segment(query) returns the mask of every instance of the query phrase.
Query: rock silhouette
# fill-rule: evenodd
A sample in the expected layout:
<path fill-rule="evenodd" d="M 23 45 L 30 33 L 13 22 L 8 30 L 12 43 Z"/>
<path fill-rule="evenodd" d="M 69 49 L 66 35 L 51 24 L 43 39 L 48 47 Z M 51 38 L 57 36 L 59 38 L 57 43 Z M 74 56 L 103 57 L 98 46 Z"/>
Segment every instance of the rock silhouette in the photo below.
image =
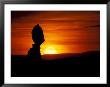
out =
<path fill-rule="evenodd" d="M 43 31 L 39 24 L 38 24 L 36 25 L 35 25 L 32 31 L 32 39 L 34 43 L 33 45 L 32 43 L 32 48 L 29 49 L 28 54 L 28 58 L 32 59 L 41 60 L 40 46 L 45 40 L 44 41 L 44 36 Z"/>

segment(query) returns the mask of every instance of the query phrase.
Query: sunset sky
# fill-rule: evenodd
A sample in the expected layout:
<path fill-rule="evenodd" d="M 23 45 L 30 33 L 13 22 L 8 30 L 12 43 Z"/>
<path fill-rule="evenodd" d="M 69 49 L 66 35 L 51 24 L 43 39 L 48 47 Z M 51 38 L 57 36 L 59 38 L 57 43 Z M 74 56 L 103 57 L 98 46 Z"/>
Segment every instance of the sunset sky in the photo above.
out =
<path fill-rule="evenodd" d="M 26 55 L 28 51 L 32 46 L 33 42 L 32 40 L 32 36 L 31 32 L 33 28 L 36 24 L 38 24 L 42 27 L 44 34 L 45 38 L 45 42 L 41 45 L 41 54 L 47 54 L 51 53 L 55 54 L 68 53 L 79 53 L 89 51 L 93 51 L 100 50 L 100 12 L 98 11 L 12 11 L 11 14 L 11 54 L 14 55 Z"/>

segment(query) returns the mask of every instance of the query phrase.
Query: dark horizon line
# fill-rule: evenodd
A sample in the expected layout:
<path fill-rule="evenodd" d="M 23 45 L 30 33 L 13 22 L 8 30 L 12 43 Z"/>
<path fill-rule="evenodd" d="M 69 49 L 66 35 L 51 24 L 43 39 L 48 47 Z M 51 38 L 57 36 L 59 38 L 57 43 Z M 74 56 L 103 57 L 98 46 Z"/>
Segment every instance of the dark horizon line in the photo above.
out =
<path fill-rule="evenodd" d="M 68 54 L 80 54 L 87 53 L 100 52 L 100 50 L 96 50 L 94 51 L 88 51 L 77 53 L 62 53 L 50 54 L 42 54 L 45 55 L 55 55 Z M 27 55 L 23 55 L 17 54 L 16 56 L 25 56 Z M 11 56 L 15 56 L 16 55 L 11 54 Z M 41 54 L 41 56 L 42 56 L 42 55 Z"/>

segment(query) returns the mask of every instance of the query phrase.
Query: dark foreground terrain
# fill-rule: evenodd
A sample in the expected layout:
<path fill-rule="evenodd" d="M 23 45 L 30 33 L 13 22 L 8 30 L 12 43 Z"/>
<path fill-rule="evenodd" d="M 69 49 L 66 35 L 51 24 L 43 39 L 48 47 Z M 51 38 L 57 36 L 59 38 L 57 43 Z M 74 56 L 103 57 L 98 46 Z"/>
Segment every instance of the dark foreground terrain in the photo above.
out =
<path fill-rule="evenodd" d="M 22 56 L 12 55 L 11 58 L 11 76 L 14 77 L 99 77 L 100 75 L 100 53 L 99 51 L 96 51 L 92 52 L 87 52 L 79 54 L 62 54 L 46 55 L 42 56 L 45 57 L 43 58 L 48 57 L 50 58 L 55 57 L 58 59 L 48 60 L 41 59 L 43 60 L 39 61 L 38 61 L 34 59 L 29 59 L 25 57 L 27 56 Z M 57 58 L 58 57 L 63 57 L 61 58 Z"/>

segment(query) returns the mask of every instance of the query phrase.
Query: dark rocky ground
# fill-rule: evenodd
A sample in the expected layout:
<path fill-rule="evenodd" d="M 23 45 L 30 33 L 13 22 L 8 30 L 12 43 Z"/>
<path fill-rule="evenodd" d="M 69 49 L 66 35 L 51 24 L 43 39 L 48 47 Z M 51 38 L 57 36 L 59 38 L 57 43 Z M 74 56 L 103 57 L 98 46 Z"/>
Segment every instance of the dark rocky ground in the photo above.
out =
<path fill-rule="evenodd" d="M 63 58 L 59 58 L 51 60 L 46 60 L 42 59 L 41 61 L 37 61 L 36 59 L 29 59 L 25 56 L 21 55 L 22 56 L 12 55 L 11 58 L 11 76 L 14 77 L 99 77 L 100 75 L 100 52 L 98 51 L 94 51 L 90 52 L 87 52 L 79 54 L 62 54 L 59 56 Z M 55 55 L 51 55 L 50 56 L 48 55 L 42 57 L 56 57 L 60 55 L 56 54 Z M 61 56 L 62 55 L 64 56 Z M 71 56 L 68 56 L 69 55 Z"/>

